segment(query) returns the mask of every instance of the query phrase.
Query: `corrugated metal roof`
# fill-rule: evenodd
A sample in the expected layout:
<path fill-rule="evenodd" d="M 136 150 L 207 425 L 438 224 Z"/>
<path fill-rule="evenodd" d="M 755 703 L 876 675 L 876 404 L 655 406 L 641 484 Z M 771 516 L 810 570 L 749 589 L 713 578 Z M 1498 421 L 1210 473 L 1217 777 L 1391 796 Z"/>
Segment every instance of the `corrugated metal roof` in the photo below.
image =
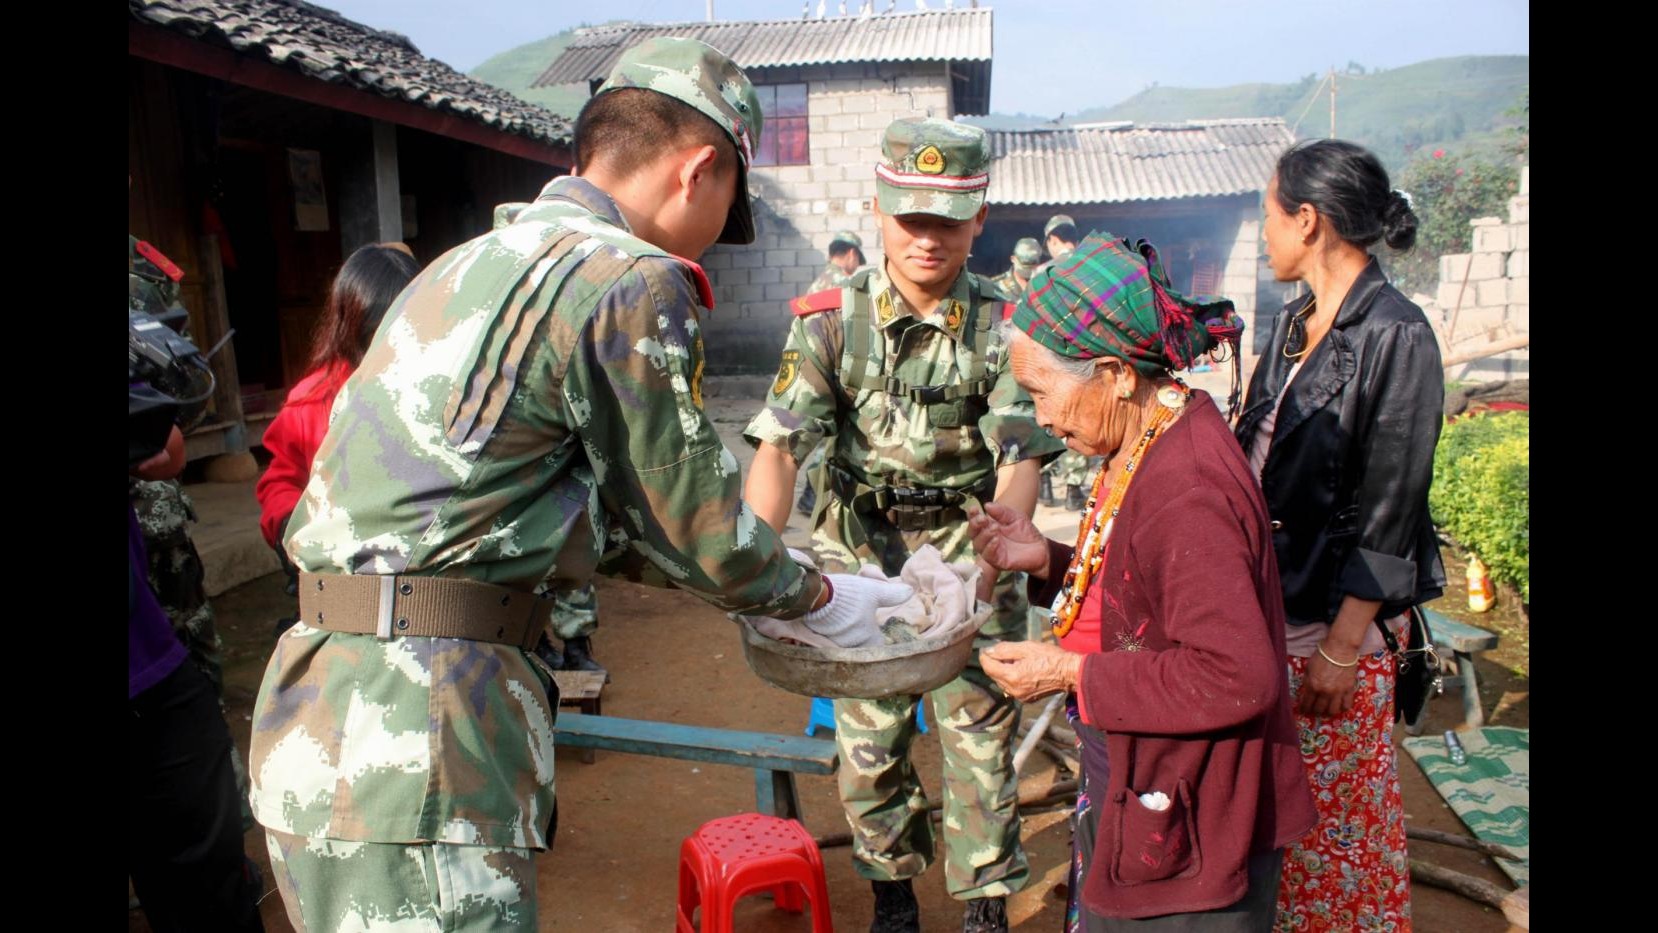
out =
<path fill-rule="evenodd" d="M 990 8 L 767 21 L 725 21 L 666 24 L 632 24 L 580 30 L 567 48 L 531 86 L 536 87 L 604 79 L 624 50 L 645 39 L 661 36 L 692 37 L 722 50 L 744 69 L 847 62 L 926 61 L 989 61 L 992 56 L 992 12 Z"/>
<path fill-rule="evenodd" d="M 571 122 L 548 110 L 457 71 L 442 62 L 422 55 L 406 36 L 361 25 L 333 11 L 298 0 L 128 0 L 132 18 L 232 49 L 237 53 L 257 57 L 324 82 L 337 83 L 463 117 L 496 130 L 554 145 L 571 144 Z"/>
<path fill-rule="evenodd" d="M 991 184 L 986 197 L 992 204 L 1025 205 L 1087 204 L 1232 195 L 1263 191 L 1280 153 L 1295 141 L 1281 117 L 1193 121 L 1181 124 L 1104 124 L 1049 130 L 990 132 L 992 151 Z"/>

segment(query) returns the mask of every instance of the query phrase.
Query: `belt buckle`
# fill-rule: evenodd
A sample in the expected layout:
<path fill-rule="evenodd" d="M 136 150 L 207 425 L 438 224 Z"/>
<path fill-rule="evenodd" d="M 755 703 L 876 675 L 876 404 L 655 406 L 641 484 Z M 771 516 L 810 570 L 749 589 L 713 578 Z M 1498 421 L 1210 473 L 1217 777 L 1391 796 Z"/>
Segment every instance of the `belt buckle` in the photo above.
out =
<path fill-rule="evenodd" d="M 378 577 L 379 589 L 377 605 L 376 637 L 382 641 L 389 640 L 392 636 L 396 580 L 395 576 L 386 575 Z"/>

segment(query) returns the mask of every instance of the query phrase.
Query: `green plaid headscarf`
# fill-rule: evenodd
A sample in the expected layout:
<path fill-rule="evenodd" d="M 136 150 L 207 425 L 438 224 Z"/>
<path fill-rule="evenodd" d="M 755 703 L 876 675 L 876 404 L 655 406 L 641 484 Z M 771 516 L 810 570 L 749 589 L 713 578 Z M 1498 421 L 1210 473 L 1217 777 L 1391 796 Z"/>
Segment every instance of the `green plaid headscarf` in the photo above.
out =
<path fill-rule="evenodd" d="M 1120 358 L 1148 377 L 1190 367 L 1197 358 L 1224 342 L 1232 345 L 1234 361 L 1244 325 L 1229 299 L 1215 297 L 1187 298 L 1172 290 L 1154 246 L 1142 238 L 1133 243 L 1099 231 L 1091 232 L 1070 255 L 1035 273 L 1012 318 L 1015 328 L 1062 356 L 1073 359 Z"/>

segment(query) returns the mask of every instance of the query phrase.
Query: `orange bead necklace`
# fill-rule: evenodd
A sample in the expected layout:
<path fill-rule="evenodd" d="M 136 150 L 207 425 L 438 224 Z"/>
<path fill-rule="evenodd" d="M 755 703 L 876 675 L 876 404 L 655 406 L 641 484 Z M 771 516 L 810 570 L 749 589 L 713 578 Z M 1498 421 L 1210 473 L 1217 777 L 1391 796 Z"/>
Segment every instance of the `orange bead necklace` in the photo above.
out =
<path fill-rule="evenodd" d="M 1142 462 L 1149 448 L 1183 409 L 1191 393 L 1183 383 L 1158 389 L 1157 396 L 1160 406 L 1149 418 L 1137 444 L 1112 485 L 1104 502 L 1100 504 L 1100 495 L 1108 465 L 1102 465 L 1093 482 L 1085 513 L 1089 517 L 1081 526 L 1072 560 L 1066 571 L 1060 592 L 1054 603 L 1052 629 L 1057 636 L 1066 636 L 1075 625 L 1093 580 L 1098 573 L 1104 557 L 1104 547 L 1121 504 L 1135 475 L 1136 465 Z"/>

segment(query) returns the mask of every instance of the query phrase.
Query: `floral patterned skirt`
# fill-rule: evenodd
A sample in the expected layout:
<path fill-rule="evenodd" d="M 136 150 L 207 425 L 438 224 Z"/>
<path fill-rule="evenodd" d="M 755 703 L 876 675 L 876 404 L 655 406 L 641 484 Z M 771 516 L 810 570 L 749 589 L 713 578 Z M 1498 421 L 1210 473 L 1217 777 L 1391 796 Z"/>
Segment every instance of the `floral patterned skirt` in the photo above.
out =
<path fill-rule="evenodd" d="M 1303 759 L 1307 766 L 1319 820 L 1310 835 L 1285 850 L 1276 929 L 1279 933 L 1352 930 L 1400 933 L 1411 930 L 1409 881 L 1403 808 L 1392 731 L 1394 720 L 1395 657 L 1384 650 L 1361 658 L 1353 707 L 1341 718 L 1313 718 L 1295 714 Z M 1306 672 L 1307 658 L 1290 657 L 1289 664 L 1291 695 L 1298 696 Z"/>

